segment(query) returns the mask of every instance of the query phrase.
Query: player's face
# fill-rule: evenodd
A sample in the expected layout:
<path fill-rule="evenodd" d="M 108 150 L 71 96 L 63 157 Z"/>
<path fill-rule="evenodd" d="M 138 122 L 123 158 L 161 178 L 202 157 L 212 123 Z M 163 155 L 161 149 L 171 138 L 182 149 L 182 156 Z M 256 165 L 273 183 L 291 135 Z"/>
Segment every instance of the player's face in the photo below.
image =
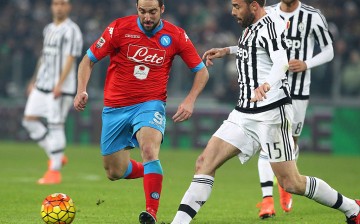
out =
<path fill-rule="evenodd" d="M 140 22 L 143 28 L 147 31 L 151 31 L 158 26 L 161 16 L 161 15 L 164 11 L 164 6 L 160 7 L 159 4 L 158 0 L 139 0 L 137 6 L 138 15 L 140 19 Z"/>
<path fill-rule="evenodd" d="M 67 18 L 71 8 L 69 3 L 68 0 L 52 0 L 51 8 L 52 12 L 52 14 L 55 20 L 63 20 Z"/>
<path fill-rule="evenodd" d="M 254 2 L 249 5 L 243 0 L 232 0 L 232 14 L 237 20 L 240 25 L 245 28 L 249 26 L 253 23 L 255 18 L 255 14 L 251 11 L 250 6 L 252 4 L 254 4 Z"/>

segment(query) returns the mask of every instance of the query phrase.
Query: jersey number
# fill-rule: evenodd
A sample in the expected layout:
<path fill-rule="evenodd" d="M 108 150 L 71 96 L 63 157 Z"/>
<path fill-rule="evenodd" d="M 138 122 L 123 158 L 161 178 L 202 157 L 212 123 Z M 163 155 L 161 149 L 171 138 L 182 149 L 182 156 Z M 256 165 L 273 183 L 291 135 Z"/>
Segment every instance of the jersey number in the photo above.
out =
<path fill-rule="evenodd" d="M 274 160 L 275 159 L 277 159 L 281 158 L 282 154 L 281 153 L 281 149 L 277 147 L 277 144 L 280 144 L 280 142 L 274 142 L 273 145 L 273 149 L 271 149 L 270 143 L 266 143 L 267 145 L 269 156 L 269 157 L 271 160 L 273 156 L 275 156 Z M 277 154 L 279 155 L 276 155 L 278 156 L 274 155 L 276 153 Z M 272 155 L 271 151 L 272 153 L 273 151 L 273 155 Z M 275 152 L 278 151 L 277 153 Z"/>
<path fill-rule="evenodd" d="M 302 128 L 302 122 L 299 122 L 295 130 L 295 134 L 299 134 Z"/>

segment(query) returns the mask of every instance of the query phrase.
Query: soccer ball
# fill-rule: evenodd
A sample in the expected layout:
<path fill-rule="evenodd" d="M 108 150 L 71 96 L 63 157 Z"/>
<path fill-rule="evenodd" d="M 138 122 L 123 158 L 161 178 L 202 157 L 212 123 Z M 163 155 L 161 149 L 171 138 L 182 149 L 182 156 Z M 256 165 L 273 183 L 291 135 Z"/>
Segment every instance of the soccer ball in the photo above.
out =
<path fill-rule="evenodd" d="M 68 195 L 61 193 L 53 193 L 55 194 L 48 195 L 44 200 L 42 203 L 41 210 L 41 216 L 43 221 L 48 224 L 71 224 L 75 217 L 76 211 L 73 201 Z"/>

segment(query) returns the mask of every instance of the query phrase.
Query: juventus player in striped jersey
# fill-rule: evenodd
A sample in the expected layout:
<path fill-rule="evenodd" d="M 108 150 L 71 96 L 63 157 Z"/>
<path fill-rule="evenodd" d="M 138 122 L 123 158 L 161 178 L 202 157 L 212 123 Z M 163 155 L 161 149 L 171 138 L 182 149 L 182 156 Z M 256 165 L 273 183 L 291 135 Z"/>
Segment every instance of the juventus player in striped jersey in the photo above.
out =
<path fill-rule="evenodd" d="M 57 184 L 61 182 L 61 175 L 60 170 L 67 161 L 67 159 L 64 155 L 64 150 L 66 146 L 66 141 L 64 125 L 68 112 L 71 107 L 76 88 L 76 58 L 81 55 L 83 42 L 82 38 L 82 34 L 79 28 L 68 16 L 71 10 L 71 6 L 69 0 L 52 0 L 51 7 L 53 22 L 49 24 L 44 28 L 43 33 L 44 38 L 42 54 L 39 60 L 38 65 L 28 89 L 30 93 L 27 101 L 22 124 L 29 133 L 31 139 L 35 140 L 45 151 L 49 159 L 48 169 L 44 176 L 37 182 L 40 184 Z M 40 116 L 46 119 L 46 126 L 39 120 Z"/>
<path fill-rule="evenodd" d="M 288 28 L 285 32 L 288 47 L 287 54 L 289 61 L 289 69 L 286 73 L 289 81 L 291 91 L 290 92 L 293 108 L 292 134 L 295 145 L 295 154 L 297 159 L 299 150 L 297 142 L 302 130 L 309 99 L 310 89 L 310 69 L 314 67 L 330 61 L 334 55 L 332 44 L 332 37 L 328 29 L 326 20 L 319 10 L 304 4 L 297 0 L 281 0 L 281 2 L 272 6 L 280 16 L 287 24 Z M 264 151 L 261 151 L 258 162 L 258 166 L 259 176 L 263 199 L 258 205 L 260 208 L 259 217 L 266 218 L 275 215 L 273 195 L 273 184 L 274 174 L 268 161 L 268 157 Z M 292 207 L 292 196 L 279 186 L 280 203 L 282 208 L 285 212 L 289 212 Z M 315 43 L 318 43 L 321 49 L 320 53 L 314 56 L 313 54 Z"/>
<path fill-rule="evenodd" d="M 240 38 L 237 46 L 222 48 L 216 48 L 206 51 L 204 56 L 207 66 L 212 65 L 212 59 L 220 58 L 228 54 L 236 54 L 236 63 L 239 76 L 240 94 L 237 106 L 211 138 L 203 152 L 197 159 L 195 174 L 192 181 L 181 202 L 172 224 L 185 224 L 190 222 L 208 199 L 212 190 L 216 170 L 230 158 L 237 156 L 243 164 L 260 150 L 265 151 L 280 185 L 289 192 L 307 197 L 314 200 L 323 205 L 340 210 L 346 215 L 348 223 L 360 224 L 360 201 L 347 198 L 336 191 L 325 182 L 315 177 L 304 176 L 299 173 L 295 162 L 294 147 L 294 142 L 291 136 L 292 108 L 285 75 L 288 65 L 285 40 L 285 22 L 273 11 L 264 11 L 265 0 L 232 0 L 232 14 L 245 29 Z"/>

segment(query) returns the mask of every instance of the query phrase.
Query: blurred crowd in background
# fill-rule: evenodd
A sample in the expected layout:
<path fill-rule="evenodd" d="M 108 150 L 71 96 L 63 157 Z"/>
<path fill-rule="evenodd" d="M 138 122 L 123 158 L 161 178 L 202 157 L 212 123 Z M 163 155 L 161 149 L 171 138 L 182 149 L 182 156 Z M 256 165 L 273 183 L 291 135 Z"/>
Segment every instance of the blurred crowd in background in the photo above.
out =
<path fill-rule="evenodd" d="M 33 74 L 42 46 L 42 31 L 45 25 L 51 22 L 50 0 L 0 0 L 0 99 L 9 99 L 13 102 L 24 102 L 26 85 Z M 327 19 L 331 31 L 334 37 L 335 58 L 331 63 L 312 69 L 312 86 L 311 90 L 312 98 L 330 101 L 349 98 L 360 98 L 360 0 L 303 0 L 302 2 L 320 9 Z M 166 7 L 163 18 L 185 29 L 201 56 L 209 48 L 236 45 L 242 29 L 231 15 L 231 0 L 190 0 L 172 1 L 168 0 L 164 2 Z M 79 25 L 83 33 L 84 41 L 84 54 L 91 44 L 98 39 L 103 31 L 111 21 L 119 17 L 136 14 L 135 0 L 72 0 L 73 9 L 70 17 Z M 211 78 L 202 96 L 216 99 L 220 102 L 227 102 L 235 105 L 238 94 L 237 74 L 234 63 L 234 58 L 230 56 L 222 60 L 216 60 L 214 66 L 209 69 Z M 171 72 L 168 96 L 173 97 L 180 97 L 192 86 L 192 74 L 182 61 L 177 59 Z M 101 100 L 103 84 L 105 78 L 108 59 L 98 62 L 92 77 L 89 92 L 93 95 L 92 99 Z M 268 0 L 267 5 L 276 4 L 279 0 Z"/>

